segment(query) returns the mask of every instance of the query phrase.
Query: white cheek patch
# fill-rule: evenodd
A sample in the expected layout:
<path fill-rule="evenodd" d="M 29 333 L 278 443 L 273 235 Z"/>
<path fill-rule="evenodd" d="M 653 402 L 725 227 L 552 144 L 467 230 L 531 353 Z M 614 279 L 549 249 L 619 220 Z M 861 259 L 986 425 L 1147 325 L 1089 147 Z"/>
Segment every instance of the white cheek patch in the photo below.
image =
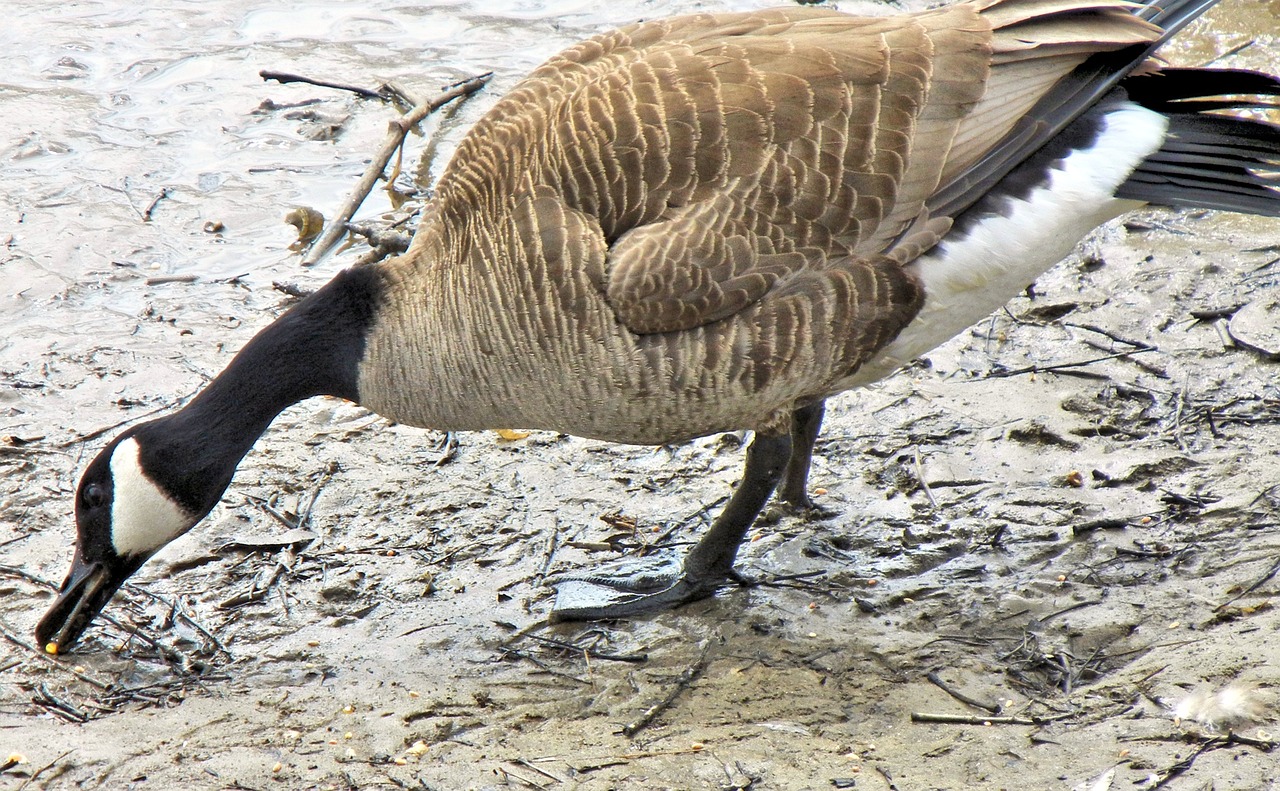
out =
<path fill-rule="evenodd" d="M 197 521 L 173 500 L 143 472 L 139 459 L 140 449 L 133 437 L 118 443 L 111 456 L 110 467 L 114 490 L 112 502 L 112 545 L 119 555 L 149 555 L 186 531 Z"/>

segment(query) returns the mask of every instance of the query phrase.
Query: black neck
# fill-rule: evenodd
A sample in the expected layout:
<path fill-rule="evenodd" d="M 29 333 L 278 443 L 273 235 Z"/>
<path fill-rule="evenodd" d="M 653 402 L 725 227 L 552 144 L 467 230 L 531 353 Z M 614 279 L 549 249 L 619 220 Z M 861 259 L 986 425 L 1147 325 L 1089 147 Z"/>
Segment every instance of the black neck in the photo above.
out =
<path fill-rule="evenodd" d="M 380 289 L 377 271 L 372 268 L 347 269 L 257 334 L 201 393 L 179 412 L 139 427 L 144 469 L 167 486 L 189 510 L 203 515 L 217 502 L 240 460 L 284 408 L 315 395 L 330 395 L 359 402 L 358 376 L 366 335 L 373 320 Z"/>

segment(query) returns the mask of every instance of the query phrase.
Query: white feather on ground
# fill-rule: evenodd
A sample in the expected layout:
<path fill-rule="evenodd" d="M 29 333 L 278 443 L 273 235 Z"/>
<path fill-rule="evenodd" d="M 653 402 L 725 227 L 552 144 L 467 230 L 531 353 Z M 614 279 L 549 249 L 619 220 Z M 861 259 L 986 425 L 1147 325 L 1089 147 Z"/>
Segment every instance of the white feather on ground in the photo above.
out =
<path fill-rule="evenodd" d="M 1253 685 L 1239 682 L 1234 682 L 1219 690 L 1199 690 L 1190 694 L 1175 705 L 1173 711 L 1177 721 L 1191 720 L 1212 731 L 1229 730 L 1262 722 L 1268 718 L 1273 701 L 1270 695 Z"/>

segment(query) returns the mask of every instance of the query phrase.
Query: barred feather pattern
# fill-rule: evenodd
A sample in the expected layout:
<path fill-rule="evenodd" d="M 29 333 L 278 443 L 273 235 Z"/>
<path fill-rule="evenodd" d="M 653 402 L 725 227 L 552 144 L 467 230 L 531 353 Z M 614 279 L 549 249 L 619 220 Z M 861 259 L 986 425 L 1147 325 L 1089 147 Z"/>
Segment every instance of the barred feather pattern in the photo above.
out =
<path fill-rule="evenodd" d="M 408 424 L 454 429 L 512 426 L 549 429 L 621 442 L 662 443 L 732 429 L 781 430 L 796 406 L 825 396 L 896 336 L 922 307 L 922 286 L 904 265 L 936 242 L 952 218 L 926 216 L 925 202 L 940 186 L 962 176 L 1054 83 L 1091 53 L 1152 41 L 1160 32 L 1113 0 L 996 0 L 898 16 L 864 18 L 813 8 L 681 17 L 638 24 L 590 39 L 553 58 L 504 97 L 463 139 L 407 254 L 382 266 L 388 296 L 362 362 L 361 399 L 370 408 Z"/>

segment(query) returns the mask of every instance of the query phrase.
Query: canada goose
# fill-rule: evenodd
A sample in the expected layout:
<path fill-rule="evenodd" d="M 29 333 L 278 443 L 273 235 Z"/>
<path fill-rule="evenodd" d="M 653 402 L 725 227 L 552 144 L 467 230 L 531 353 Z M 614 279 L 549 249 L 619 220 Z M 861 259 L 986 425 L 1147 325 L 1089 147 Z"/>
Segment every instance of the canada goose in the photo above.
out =
<path fill-rule="evenodd" d="M 804 508 L 810 457 L 828 396 L 881 378 L 995 310 L 1066 254 L 1092 227 L 1144 202 L 1280 215 L 1280 127 L 1217 113 L 1224 109 L 1276 106 L 1280 80 L 1248 71 L 1159 68 L 1150 53 L 1216 0 L 1168 0 L 1140 5 L 1114 0 L 977 0 L 919 13 L 865 19 L 815 7 L 690 16 L 643 23 L 595 37 L 551 59 L 495 106 L 461 143 L 405 255 L 379 264 L 346 270 L 258 334 L 200 394 L 178 412 L 129 428 L 106 446 L 85 470 L 75 498 L 78 538 L 71 572 L 35 634 L 54 651 L 70 647 L 123 581 L 155 552 L 199 522 L 221 497 L 241 459 L 283 407 L 321 393 L 345 398 L 402 423 L 439 429 L 537 428 L 626 443 L 668 443 L 726 430 L 754 429 L 742 481 L 714 525 L 682 561 L 564 579 L 567 617 L 627 614 L 708 596 L 732 574 L 737 545 L 776 487 L 782 501 Z"/>

